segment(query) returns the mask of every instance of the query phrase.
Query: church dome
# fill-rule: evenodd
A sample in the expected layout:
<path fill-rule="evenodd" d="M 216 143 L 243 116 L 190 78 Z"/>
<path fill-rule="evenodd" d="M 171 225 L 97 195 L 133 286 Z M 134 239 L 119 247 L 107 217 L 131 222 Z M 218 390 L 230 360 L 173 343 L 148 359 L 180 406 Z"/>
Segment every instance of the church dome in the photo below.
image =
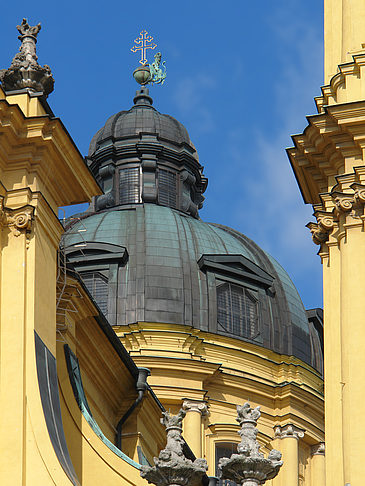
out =
<path fill-rule="evenodd" d="M 191 326 L 202 331 L 238 338 L 280 353 L 295 356 L 321 370 L 322 362 L 320 326 L 314 326 L 316 312 L 309 319 L 296 289 L 286 272 L 274 259 L 243 234 L 226 227 L 201 221 L 198 215 L 207 183 L 195 149 L 184 126 L 172 117 L 159 113 L 153 106 L 148 90 L 144 87 L 136 93 L 132 109 L 112 115 L 92 139 L 88 159 L 89 166 L 104 190 L 104 195 L 95 199 L 87 212 L 74 219 L 68 228 L 64 238 L 64 247 L 69 260 L 80 273 L 95 300 L 112 325 L 127 325 L 137 322 L 152 322 Z"/>
<path fill-rule="evenodd" d="M 104 195 L 98 197 L 95 202 L 96 210 L 138 203 L 152 203 L 177 209 L 198 218 L 198 211 L 202 206 L 204 198 L 203 194 L 207 186 L 207 180 L 203 174 L 203 169 L 199 163 L 197 153 L 185 127 L 171 116 L 159 113 L 152 105 L 152 99 L 147 88 L 142 87 L 136 94 L 132 108 L 127 111 L 121 111 L 109 118 L 105 124 L 94 136 L 91 142 L 87 159 L 89 167 L 104 191 Z"/>
<path fill-rule="evenodd" d="M 320 344 L 297 291 L 288 275 L 278 262 L 248 238 L 235 230 L 219 225 L 206 223 L 176 210 L 152 204 L 146 204 L 87 214 L 68 229 L 64 242 L 69 260 L 74 264 L 94 297 L 112 325 L 127 325 L 138 321 L 188 325 L 201 330 L 238 338 L 264 347 L 283 354 L 292 355 L 316 367 L 321 368 Z"/>
<path fill-rule="evenodd" d="M 142 88 L 136 95 L 134 99 L 134 105 L 129 111 L 121 111 L 111 116 L 100 130 L 95 134 L 90 143 L 88 156 L 91 157 L 96 155 L 101 150 L 108 140 L 117 140 L 134 138 L 139 139 L 141 134 L 157 134 L 160 141 L 180 147 L 184 145 L 192 149 L 191 152 L 193 156 L 197 158 L 197 154 L 185 126 L 171 116 L 158 112 L 152 105 L 152 98 L 146 93 L 147 89 Z"/>

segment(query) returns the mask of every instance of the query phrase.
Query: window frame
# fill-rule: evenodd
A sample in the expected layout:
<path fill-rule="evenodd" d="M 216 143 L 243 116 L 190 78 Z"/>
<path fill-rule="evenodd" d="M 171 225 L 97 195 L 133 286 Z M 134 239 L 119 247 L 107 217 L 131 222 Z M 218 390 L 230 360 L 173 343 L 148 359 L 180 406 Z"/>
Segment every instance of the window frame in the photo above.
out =
<path fill-rule="evenodd" d="M 117 184 L 117 197 L 118 205 L 139 204 L 142 202 L 142 166 L 135 164 L 137 165 L 125 166 L 123 165 L 118 167 L 118 177 L 116 178 Z M 137 201 L 133 201 L 129 200 L 126 202 L 121 202 L 121 183 L 120 179 L 123 172 L 126 173 L 127 170 L 136 170 L 138 177 L 138 196 Z"/>
<path fill-rule="evenodd" d="M 110 324 L 114 326 L 117 322 L 117 298 L 119 275 L 119 269 L 125 266 L 128 260 L 128 253 L 126 248 L 119 245 L 109 243 L 84 241 L 76 243 L 65 248 L 65 253 L 70 262 L 74 265 L 75 270 L 79 273 L 82 279 L 82 274 L 93 273 L 101 273 L 108 281 L 107 318 Z"/>
<path fill-rule="evenodd" d="M 178 209 L 180 206 L 180 180 L 179 173 L 166 167 L 158 167 L 157 174 L 157 201 L 159 205 L 167 207 L 170 207 L 174 209 Z M 173 206 L 170 204 L 163 204 L 161 201 L 160 180 L 160 176 L 161 172 L 165 172 L 169 174 L 171 174 L 175 177 L 176 187 L 175 195 L 176 195 L 175 201 L 175 205 Z M 167 196 L 169 199 L 169 194 Z"/>
<path fill-rule="evenodd" d="M 253 341 L 260 333 L 259 321 L 260 307 L 257 292 L 242 285 L 238 285 L 225 280 L 216 279 L 217 305 L 217 330 L 220 330 L 227 334 L 236 336 Z M 245 304 L 244 299 L 246 298 L 255 304 L 255 315 L 254 332 L 246 335 L 241 333 L 237 334 L 234 329 L 233 319 L 235 316 L 233 308 L 233 290 L 240 289 L 243 299 L 243 303 L 240 301 L 240 306 Z M 223 285 L 227 287 L 229 291 L 230 307 L 230 312 L 225 312 L 230 316 L 232 330 L 227 330 L 219 319 L 219 302 L 218 291 Z M 245 323 L 243 318 L 239 326 L 241 328 L 246 327 L 246 329 L 253 328 L 249 322 Z M 249 316 L 245 316 L 248 322 Z M 218 329 L 220 325 L 222 329 Z"/>
<path fill-rule="evenodd" d="M 198 261 L 199 269 L 206 274 L 209 313 L 208 318 L 208 331 L 213 333 L 220 334 L 249 342 L 260 344 L 264 343 L 263 332 L 263 326 L 264 320 L 270 323 L 270 311 L 266 302 L 268 292 L 272 289 L 274 278 L 260 267 L 247 258 L 240 254 L 232 255 L 203 254 Z M 251 337 L 244 337 L 219 329 L 218 322 L 217 289 L 219 282 L 228 283 L 239 286 L 254 296 L 257 301 L 257 333 Z"/>

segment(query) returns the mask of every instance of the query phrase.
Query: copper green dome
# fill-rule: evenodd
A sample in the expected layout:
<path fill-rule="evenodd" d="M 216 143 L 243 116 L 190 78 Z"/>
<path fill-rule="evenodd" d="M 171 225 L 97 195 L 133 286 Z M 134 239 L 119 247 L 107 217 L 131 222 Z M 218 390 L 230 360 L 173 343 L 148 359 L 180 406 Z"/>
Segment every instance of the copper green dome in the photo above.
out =
<path fill-rule="evenodd" d="M 68 256 L 81 274 L 112 325 L 123 325 L 141 321 L 186 325 L 202 330 L 234 337 L 260 345 L 276 352 L 294 356 L 320 369 L 322 361 L 318 336 L 308 320 L 306 312 L 296 289 L 288 275 L 278 262 L 243 234 L 227 227 L 207 223 L 172 209 L 152 204 L 145 204 L 127 208 L 122 208 L 87 214 L 68 229 L 64 242 Z"/>

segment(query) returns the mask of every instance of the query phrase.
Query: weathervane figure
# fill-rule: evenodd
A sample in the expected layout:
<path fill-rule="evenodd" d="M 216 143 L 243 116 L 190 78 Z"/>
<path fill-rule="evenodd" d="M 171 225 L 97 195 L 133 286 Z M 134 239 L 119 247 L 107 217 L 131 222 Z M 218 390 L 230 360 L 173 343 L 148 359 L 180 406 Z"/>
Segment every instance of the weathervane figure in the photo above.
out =
<path fill-rule="evenodd" d="M 166 70 L 165 61 L 161 62 L 162 57 L 161 52 L 157 52 L 154 57 L 154 62 L 147 65 L 146 49 L 154 50 L 158 44 L 152 43 L 153 39 L 146 30 L 142 30 L 139 38 L 135 39 L 134 43 L 136 44 L 131 49 L 132 52 L 136 52 L 141 51 L 141 58 L 138 63 L 142 64 L 133 72 L 133 76 L 136 81 L 143 86 L 150 84 L 163 84 L 166 77 Z"/>
<path fill-rule="evenodd" d="M 146 52 L 147 49 L 155 49 L 157 45 L 158 44 L 151 44 L 153 37 L 148 35 L 148 33 L 146 30 L 142 30 L 139 38 L 135 39 L 134 43 L 137 44 L 131 48 L 131 51 L 135 53 L 136 52 L 141 51 L 141 58 L 138 62 L 144 66 L 147 63 Z"/>

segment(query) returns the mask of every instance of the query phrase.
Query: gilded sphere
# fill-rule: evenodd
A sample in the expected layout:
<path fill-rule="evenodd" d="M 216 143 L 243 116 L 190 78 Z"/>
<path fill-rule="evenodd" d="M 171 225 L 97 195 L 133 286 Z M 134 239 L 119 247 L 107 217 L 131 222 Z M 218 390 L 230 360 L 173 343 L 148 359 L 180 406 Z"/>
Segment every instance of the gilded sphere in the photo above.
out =
<path fill-rule="evenodd" d="M 150 70 L 148 66 L 147 65 L 143 65 L 134 70 L 133 75 L 134 78 L 137 82 L 138 83 L 142 85 L 146 84 L 150 78 Z"/>

